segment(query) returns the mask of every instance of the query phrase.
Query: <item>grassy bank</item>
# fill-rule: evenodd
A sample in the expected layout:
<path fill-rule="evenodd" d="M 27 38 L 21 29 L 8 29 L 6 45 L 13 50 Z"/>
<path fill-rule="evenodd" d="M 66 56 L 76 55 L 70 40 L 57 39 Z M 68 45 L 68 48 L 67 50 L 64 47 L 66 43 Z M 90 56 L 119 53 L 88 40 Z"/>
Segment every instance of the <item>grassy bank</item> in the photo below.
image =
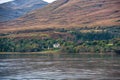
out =
<path fill-rule="evenodd" d="M 50 51 L 46 51 L 36 52 L 0 52 L 0 54 L 61 54 L 60 51 L 54 50 L 52 51 L 51 49 Z"/>

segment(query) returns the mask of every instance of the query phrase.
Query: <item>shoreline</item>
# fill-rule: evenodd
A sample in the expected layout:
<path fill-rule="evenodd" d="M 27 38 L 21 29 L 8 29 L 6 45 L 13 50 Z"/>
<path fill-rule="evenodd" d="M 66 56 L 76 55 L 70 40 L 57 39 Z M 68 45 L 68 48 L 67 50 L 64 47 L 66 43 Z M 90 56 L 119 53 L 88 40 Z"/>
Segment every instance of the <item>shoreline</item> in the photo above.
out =
<path fill-rule="evenodd" d="M 52 53 L 40 52 L 0 52 L 0 56 L 2 54 L 56 54 L 56 53 Z M 57 54 L 58 54 L 59 53 L 57 53 Z"/>
<path fill-rule="evenodd" d="M 70 53 L 56 52 L 52 51 L 54 52 L 49 52 L 45 51 L 47 52 L 0 52 L 0 55 L 6 55 L 4 54 L 13 55 L 21 55 L 19 54 L 23 55 L 21 54 L 26 55 L 39 54 L 93 54 L 106 55 L 106 54 L 109 55 L 115 55 L 117 53 L 113 52 L 99 52 L 101 53 L 95 52 L 97 53 L 93 52 L 86 52 L 74 53 Z"/>

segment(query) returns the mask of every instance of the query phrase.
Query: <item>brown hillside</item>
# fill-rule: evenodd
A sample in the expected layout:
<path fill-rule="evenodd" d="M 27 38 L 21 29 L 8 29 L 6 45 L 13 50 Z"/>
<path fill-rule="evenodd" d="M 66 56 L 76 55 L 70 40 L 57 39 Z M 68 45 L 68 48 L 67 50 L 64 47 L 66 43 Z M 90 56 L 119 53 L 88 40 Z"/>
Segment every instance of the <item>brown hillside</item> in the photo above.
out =
<path fill-rule="evenodd" d="M 33 29 L 49 28 L 58 27 L 56 28 L 65 27 L 82 27 L 86 26 L 90 27 L 99 26 L 107 26 L 120 25 L 120 0 L 58 0 L 41 9 L 39 9 L 28 14 L 16 20 L 7 22 L 8 23 L 1 23 L 1 29 L 2 31 L 6 30 L 6 28 L 13 30 Z"/>

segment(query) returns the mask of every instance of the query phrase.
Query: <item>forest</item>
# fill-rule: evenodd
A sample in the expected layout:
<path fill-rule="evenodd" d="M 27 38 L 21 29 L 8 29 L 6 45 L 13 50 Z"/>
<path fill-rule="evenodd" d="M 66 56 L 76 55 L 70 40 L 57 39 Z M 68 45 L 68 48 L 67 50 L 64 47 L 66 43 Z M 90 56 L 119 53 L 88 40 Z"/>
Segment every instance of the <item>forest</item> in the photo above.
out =
<path fill-rule="evenodd" d="M 62 33 L 66 33 L 71 36 L 62 37 L 64 36 L 60 35 L 56 38 L 55 38 L 51 36 L 44 38 L 37 38 L 33 37 L 29 38 L 19 38 L 1 37 L 0 40 L 0 52 L 35 52 L 48 51 L 52 51 L 57 50 L 58 52 L 71 53 L 89 52 L 99 52 L 97 53 L 104 52 L 111 52 L 117 49 L 120 49 L 120 36 L 117 31 L 119 31 L 118 28 L 113 31 L 111 30 L 114 30 L 110 28 L 108 29 L 96 29 L 98 30 L 92 29 L 81 29 L 58 29 L 54 30 L 54 31 Z M 59 44 L 59 46 L 58 47 L 54 47 L 55 44 Z M 1 34 L 1 36 L 6 36 L 6 34 Z M 15 33 L 18 34 L 20 33 Z M 46 36 L 47 34 L 48 34 L 47 32 Z"/>

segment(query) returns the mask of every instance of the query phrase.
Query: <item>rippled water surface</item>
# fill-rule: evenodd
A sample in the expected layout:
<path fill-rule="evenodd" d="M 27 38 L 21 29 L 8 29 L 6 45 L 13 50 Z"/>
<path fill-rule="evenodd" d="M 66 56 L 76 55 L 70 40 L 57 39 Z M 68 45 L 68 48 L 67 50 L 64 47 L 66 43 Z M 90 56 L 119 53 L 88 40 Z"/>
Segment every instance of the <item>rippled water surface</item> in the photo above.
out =
<path fill-rule="evenodd" d="M 26 55 L 22 55 L 18 54 L 20 55 L 0 55 L 0 80 L 120 80 L 120 56 L 104 55 L 82 55 L 74 54 L 76 55 L 70 54 L 60 54 L 62 55 L 54 54 L 42 54 Z"/>

